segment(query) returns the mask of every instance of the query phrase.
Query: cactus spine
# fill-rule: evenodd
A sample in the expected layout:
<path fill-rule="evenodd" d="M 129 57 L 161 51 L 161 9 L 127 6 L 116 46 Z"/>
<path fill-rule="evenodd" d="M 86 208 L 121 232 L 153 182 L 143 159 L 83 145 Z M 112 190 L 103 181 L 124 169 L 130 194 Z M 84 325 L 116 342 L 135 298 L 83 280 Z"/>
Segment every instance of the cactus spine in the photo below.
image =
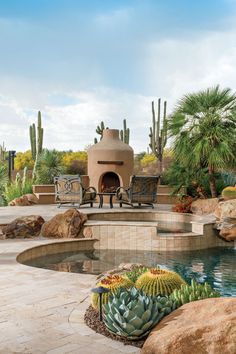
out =
<path fill-rule="evenodd" d="M 161 120 L 161 100 L 159 97 L 158 102 L 157 119 L 156 116 L 154 102 L 153 100 L 152 103 L 152 127 L 150 127 L 150 132 L 149 136 L 150 140 L 150 144 L 149 145 L 151 149 L 153 154 L 157 157 L 158 161 L 158 169 L 160 174 L 162 173 L 163 167 L 162 163 L 163 159 L 164 147 L 166 146 L 167 140 L 167 118 L 166 114 L 167 108 L 167 103 L 165 100 L 164 102 L 163 117 Z"/>
<path fill-rule="evenodd" d="M 123 121 L 123 130 L 120 131 L 120 138 L 124 143 L 129 144 L 130 133 L 130 129 L 128 127 L 127 129 L 126 120 L 125 118 Z"/>
<path fill-rule="evenodd" d="M 164 269 L 155 268 L 151 268 L 150 270 L 142 274 L 137 280 L 135 284 L 136 288 L 143 291 L 145 295 L 156 296 L 160 295 L 163 296 L 170 295 L 175 289 L 179 289 L 181 286 L 186 284 L 184 280 L 175 272 Z"/>
<path fill-rule="evenodd" d="M 1 162 L 5 161 L 6 153 L 6 148 L 4 143 L 4 141 L 2 145 L 0 145 L 0 161 L 3 161 Z"/>

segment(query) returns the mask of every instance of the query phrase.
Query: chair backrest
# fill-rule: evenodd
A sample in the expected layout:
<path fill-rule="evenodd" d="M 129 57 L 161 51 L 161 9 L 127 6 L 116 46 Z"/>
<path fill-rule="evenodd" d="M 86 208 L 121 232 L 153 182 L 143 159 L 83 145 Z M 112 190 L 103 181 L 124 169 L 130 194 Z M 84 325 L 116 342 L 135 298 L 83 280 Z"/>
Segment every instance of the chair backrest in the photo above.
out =
<path fill-rule="evenodd" d="M 83 193 L 83 189 L 84 189 L 81 183 L 81 179 L 79 175 L 61 175 L 54 178 L 56 201 L 78 201 L 78 202 L 82 201 Z"/>
<path fill-rule="evenodd" d="M 155 203 L 157 200 L 157 187 L 160 176 L 138 176 L 132 175 L 131 178 L 130 186 L 129 191 L 129 197 L 131 200 L 131 202 Z"/>

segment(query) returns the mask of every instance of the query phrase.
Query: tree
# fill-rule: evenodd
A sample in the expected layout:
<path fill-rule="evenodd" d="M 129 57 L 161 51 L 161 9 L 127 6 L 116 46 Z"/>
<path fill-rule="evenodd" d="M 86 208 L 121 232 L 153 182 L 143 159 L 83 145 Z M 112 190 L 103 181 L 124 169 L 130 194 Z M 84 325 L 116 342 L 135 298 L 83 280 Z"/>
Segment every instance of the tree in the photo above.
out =
<path fill-rule="evenodd" d="M 174 139 L 174 151 L 176 159 L 185 166 L 198 169 L 207 167 L 210 187 L 212 197 L 217 197 L 215 173 L 220 170 L 226 168 L 236 162 L 236 157 L 234 152 L 236 137 L 236 94 L 231 92 L 229 88 L 221 89 L 218 85 L 199 92 L 186 95 L 181 99 L 177 107 L 168 122 L 168 129 L 170 134 Z"/>

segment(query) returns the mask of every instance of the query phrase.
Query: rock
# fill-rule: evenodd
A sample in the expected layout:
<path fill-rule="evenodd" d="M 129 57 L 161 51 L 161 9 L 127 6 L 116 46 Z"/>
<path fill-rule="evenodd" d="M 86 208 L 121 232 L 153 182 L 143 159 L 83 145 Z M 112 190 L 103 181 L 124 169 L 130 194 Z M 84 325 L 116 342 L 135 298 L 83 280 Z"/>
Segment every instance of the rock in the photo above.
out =
<path fill-rule="evenodd" d="M 236 218 L 236 199 L 232 199 L 230 200 L 224 201 L 219 203 L 215 210 L 214 215 L 221 220 L 228 218 Z"/>
<path fill-rule="evenodd" d="M 192 202 L 191 209 L 192 213 L 199 215 L 202 215 L 213 214 L 218 204 L 218 198 L 212 198 L 208 199 L 198 199 Z"/>
<path fill-rule="evenodd" d="M 3 235 L 7 238 L 28 238 L 37 236 L 40 234 L 41 228 L 45 221 L 44 220 L 41 216 L 33 215 L 29 215 L 31 216 L 21 217 L 16 219 L 6 226 L 3 227 L 2 230 Z"/>
<path fill-rule="evenodd" d="M 226 218 L 223 222 L 217 225 L 217 229 L 221 230 L 220 231 L 219 235 L 221 235 L 219 236 L 227 241 L 231 241 L 236 240 L 236 219 Z"/>
<path fill-rule="evenodd" d="M 215 298 L 202 300 L 186 304 L 164 318 L 153 330 L 144 344 L 141 354 L 207 354 L 236 354 L 236 298 Z"/>
<path fill-rule="evenodd" d="M 33 205 L 38 203 L 38 198 L 33 194 L 26 194 L 18 198 L 16 198 L 7 204 L 10 206 L 28 206 Z"/>
<path fill-rule="evenodd" d="M 52 238 L 50 237 L 57 238 L 74 238 L 78 237 L 84 223 L 87 219 L 87 216 L 85 214 L 81 213 L 76 209 L 72 208 L 63 213 L 55 215 L 53 218 L 44 224 L 41 231 L 41 235 L 45 237 Z"/>
<path fill-rule="evenodd" d="M 119 268 L 116 268 L 106 271 L 102 273 L 97 276 L 97 279 L 101 279 L 100 280 L 108 276 L 115 274 L 121 274 L 125 272 L 134 270 L 137 267 L 144 267 L 146 266 L 140 263 L 122 263 L 117 267 Z"/>
<path fill-rule="evenodd" d="M 85 238 L 92 238 L 93 236 L 93 232 L 91 227 L 85 227 L 83 231 L 83 234 Z"/>
<path fill-rule="evenodd" d="M 26 194 L 23 196 L 27 197 L 28 200 L 31 205 L 36 204 L 38 204 L 38 199 L 35 194 Z"/>

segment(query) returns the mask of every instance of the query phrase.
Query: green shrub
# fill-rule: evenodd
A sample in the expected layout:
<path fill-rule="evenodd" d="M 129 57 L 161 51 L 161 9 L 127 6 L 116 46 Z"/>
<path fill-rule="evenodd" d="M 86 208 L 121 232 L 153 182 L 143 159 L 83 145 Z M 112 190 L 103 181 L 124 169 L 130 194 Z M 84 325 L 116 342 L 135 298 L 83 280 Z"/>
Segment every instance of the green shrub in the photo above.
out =
<path fill-rule="evenodd" d="M 19 181 L 15 181 L 11 183 L 6 186 L 4 194 L 3 194 L 6 201 L 8 203 L 14 199 L 17 198 L 21 197 L 22 195 L 32 193 L 32 181 L 27 179 L 23 185 L 21 180 L 18 182 Z"/>

